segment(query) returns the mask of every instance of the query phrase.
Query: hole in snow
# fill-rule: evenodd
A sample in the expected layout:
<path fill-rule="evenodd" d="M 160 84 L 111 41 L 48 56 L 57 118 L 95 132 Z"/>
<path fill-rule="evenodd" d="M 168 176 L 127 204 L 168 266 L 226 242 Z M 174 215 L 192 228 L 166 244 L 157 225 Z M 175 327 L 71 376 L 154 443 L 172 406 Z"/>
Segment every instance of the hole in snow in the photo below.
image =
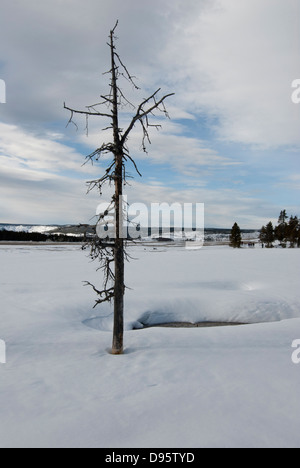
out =
<path fill-rule="evenodd" d="M 245 325 L 248 323 L 239 321 L 219 320 L 210 320 L 204 319 L 200 321 L 195 321 L 195 322 L 183 320 L 178 316 L 174 313 L 162 311 L 148 311 L 143 314 L 136 322 L 132 323 L 132 329 L 134 330 L 146 328 L 157 327 L 185 328 L 198 328 L 211 327 L 228 326 Z"/>
<path fill-rule="evenodd" d="M 236 326 L 247 325 L 247 323 L 235 322 L 210 322 L 206 321 L 208 322 L 199 322 L 195 323 L 187 322 L 177 322 L 161 323 L 146 325 L 148 324 L 140 324 L 143 326 L 139 327 L 133 327 L 133 330 L 148 328 L 158 327 L 171 328 L 204 328 L 213 327 L 232 326 Z"/>
<path fill-rule="evenodd" d="M 82 324 L 90 328 L 107 332 L 111 332 L 113 327 L 112 322 L 111 316 L 105 317 L 100 317 L 102 316 L 98 317 L 93 317 L 89 319 L 82 321 Z"/>

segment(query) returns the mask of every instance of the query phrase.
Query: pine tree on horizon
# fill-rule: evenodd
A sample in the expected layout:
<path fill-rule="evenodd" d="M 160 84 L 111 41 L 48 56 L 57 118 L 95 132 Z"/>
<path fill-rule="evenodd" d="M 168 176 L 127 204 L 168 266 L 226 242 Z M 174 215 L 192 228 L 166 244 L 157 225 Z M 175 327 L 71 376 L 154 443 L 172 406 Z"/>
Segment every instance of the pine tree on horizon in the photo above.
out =
<path fill-rule="evenodd" d="M 299 220 L 297 216 L 291 216 L 289 222 L 287 226 L 287 239 L 290 243 L 290 248 L 294 248 L 296 244 L 298 247 L 299 245 L 300 233 L 300 229 Z"/>
<path fill-rule="evenodd" d="M 280 213 L 278 220 L 278 226 L 275 227 L 275 237 L 280 243 L 284 248 L 286 245 L 288 233 L 288 225 L 286 221 L 287 221 L 288 217 L 286 210 L 282 210 Z"/>
<path fill-rule="evenodd" d="M 230 246 L 234 248 L 239 248 L 241 247 L 242 239 L 241 232 L 240 228 L 237 223 L 235 223 L 232 228 L 230 236 Z"/>
<path fill-rule="evenodd" d="M 270 221 L 267 225 L 262 227 L 260 234 L 260 242 L 261 240 L 262 244 L 266 244 L 267 249 L 268 248 L 272 248 L 273 246 L 273 242 L 274 242 L 276 238 L 275 235 L 275 231 L 273 225 L 274 224 Z"/>

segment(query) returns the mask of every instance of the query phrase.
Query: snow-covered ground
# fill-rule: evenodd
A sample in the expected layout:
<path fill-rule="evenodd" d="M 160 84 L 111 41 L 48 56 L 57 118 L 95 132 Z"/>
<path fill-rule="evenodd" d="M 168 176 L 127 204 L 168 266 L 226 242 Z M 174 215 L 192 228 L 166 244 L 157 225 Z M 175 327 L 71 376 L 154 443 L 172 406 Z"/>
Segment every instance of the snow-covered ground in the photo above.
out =
<path fill-rule="evenodd" d="M 93 310 L 94 292 L 83 284 L 83 280 L 102 284 L 95 266 L 77 246 L 52 247 L 0 246 L 0 269 L 1 302 L 0 337 L 7 345 L 7 364 L 0 364 L 0 447 L 300 447 L 300 366 L 292 362 L 292 342 L 300 337 L 300 303 L 299 278 L 300 249 L 252 249 L 236 250 L 225 247 L 206 247 L 198 251 L 170 248 L 134 247 L 131 253 L 136 259 L 126 265 L 126 283 L 131 289 L 126 292 L 126 353 L 122 356 L 112 356 L 107 351 L 111 344 L 112 312 L 108 304 Z M 217 320 L 251 322 L 251 326 L 179 329 L 155 328 L 132 330 L 133 326 L 177 320 L 184 321 Z"/>

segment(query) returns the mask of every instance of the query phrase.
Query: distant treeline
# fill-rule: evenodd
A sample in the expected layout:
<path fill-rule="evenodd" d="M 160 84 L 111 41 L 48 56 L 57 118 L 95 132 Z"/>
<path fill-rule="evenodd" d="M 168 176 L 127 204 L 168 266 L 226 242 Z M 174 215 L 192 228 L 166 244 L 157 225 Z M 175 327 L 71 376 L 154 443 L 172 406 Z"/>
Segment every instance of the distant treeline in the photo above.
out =
<path fill-rule="evenodd" d="M 274 227 L 272 222 L 270 221 L 267 225 L 262 227 L 260 234 L 260 242 L 268 248 L 273 248 L 273 242 L 278 241 L 282 247 L 288 247 L 292 248 L 296 247 L 300 248 L 300 219 L 296 216 L 288 216 L 286 210 L 281 210 L 278 221 L 278 225 Z"/>
<path fill-rule="evenodd" d="M 30 241 L 35 242 L 44 242 L 48 241 L 55 242 L 82 242 L 84 239 L 84 237 L 71 236 L 62 234 L 49 234 L 21 232 L 10 231 L 4 230 L 0 230 L 0 241 L 15 241 L 26 242 Z"/>

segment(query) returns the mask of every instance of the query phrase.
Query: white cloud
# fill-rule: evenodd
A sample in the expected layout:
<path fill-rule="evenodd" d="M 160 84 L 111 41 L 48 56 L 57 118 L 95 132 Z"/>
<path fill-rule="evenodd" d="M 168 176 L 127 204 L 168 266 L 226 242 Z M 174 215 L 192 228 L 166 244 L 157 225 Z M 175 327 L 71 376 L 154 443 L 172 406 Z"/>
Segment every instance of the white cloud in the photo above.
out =
<path fill-rule="evenodd" d="M 210 3 L 211 7 L 190 18 L 187 25 L 173 25 L 171 37 L 165 49 L 161 51 L 161 59 L 169 83 L 178 84 L 178 93 L 182 107 L 197 112 L 207 112 L 217 121 L 216 129 L 220 138 L 241 143 L 262 145 L 267 147 L 285 145 L 299 145 L 300 141 L 299 125 L 300 121 L 299 111 L 291 104 L 291 81 L 299 75 L 298 57 L 299 29 L 300 13 L 298 0 L 250 0 L 220 0 Z"/>
<path fill-rule="evenodd" d="M 147 90 L 161 85 L 168 91 L 176 91 L 176 97 L 172 102 L 174 118 L 190 118 L 194 115 L 208 113 L 214 122 L 220 139 L 267 146 L 300 145 L 299 121 L 299 110 L 291 101 L 291 82 L 299 77 L 298 52 L 300 14 L 298 0 L 201 0 L 173 0 L 145 2 L 138 0 L 88 0 L 84 3 L 77 0 L 54 0 L 48 3 L 32 0 L 11 2 L 2 0 L 0 24 L 0 50 L 3 73 L 7 86 L 6 118 L 15 123 L 34 125 L 68 118 L 62 104 L 64 100 L 78 108 L 93 103 L 95 98 L 108 89 L 107 77 L 101 75 L 109 66 L 109 51 L 106 45 L 108 31 L 119 17 L 118 49 L 132 73 L 139 77 L 138 85 Z"/>
<path fill-rule="evenodd" d="M 89 166 L 88 172 L 84 172 L 80 166 L 81 155 L 62 143 L 28 133 L 16 126 L 0 124 L 0 130 L 2 134 L 0 149 L 0 212 L 2 222 L 10 222 L 62 224 L 69 223 L 91 222 L 98 205 L 102 200 L 96 191 L 86 197 L 85 179 L 97 177 L 102 168 L 97 165 L 96 167 Z M 174 183 L 169 186 L 156 177 L 145 177 L 143 184 L 138 180 L 132 181 L 126 189 L 130 202 L 149 203 L 153 202 L 180 203 L 206 203 L 206 225 L 230 227 L 227 220 L 238 219 L 246 227 L 252 227 L 245 221 L 258 201 L 238 190 L 205 189 L 206 181 L 199 179 L 199 169 L 203 168 L 226 165 L 231 162 L 206 148 L 201 141 L 168 134 L 178 127 L 170 121 L 167 126 L 165 135 L 161 134 L 151 153 L 152 161 L 166 164 L 170 161 L 170 166 L 179 173 L 186 188 L 176 189 Z M 109 198 L 111 191 L 108 187 L 104 195 Z M 172 161 L 167 160 L 172 153 Z M 193 187 L 189 185 L 194 179 Z"/>
<path fill-rule="evenodd" d="M 131 153 L 137 161 L 142 160 L 147 160 L 158 165 L 167 164 L 173 169 L 177 171 L 181 174 L 188 174 L 197 177 L 200 169 L 220 168 L 224 167 L 241 165 L 242 163 L 228 157 L 221 156 L 217 151 L 210 147 L 208 142 L 195 137 L 185 135 L 187 127 L 173 120 L 150 117 L 150 123 L 162 125 L 160 129 L 150 128 L 149 133 L 151 144 L 145 140 L 148 154 L 144 153 L 142 149 L 143 130 L 138 122 L 131 133 L 128 141 L 128 145 Z M 90 149 L 99 147 L 99 144 L 112 138 L 107 132 L 100 140 L 99 131 L 94 122 L 91 126 L 88 139 L 83 135 L 79 136 L 80 142 L 87 145 Z M 121 124 L 126 129 L 128 122 L 125 125 Z M 125 123 L 128 118 L 125 114 Z M 109 155 L 106 159 L 110 159 Z"/>
<path fill-rule="evenodd" d="M 208 143 L 199 139 L 192 137 L 188 137 L 182 134 L 182 131 L 176 131 L 167 125 L 159 133 L 154 136 L 152 145 L 150 149 L 150 157 L 154 162 L 168 164 L 179 173 L 195 177 L 199 177 L 199 172 L 205 168 L 207 170 L 218 167 L 218 168 L 239 165 L 240 163 L 229 158 L 219 155 L 217 151 L 208 147 Z"/>
<path fill-rule="evenodd" d="M 291 174 L 284 177 L 282 181 L 276 185 L 279 187 L 291 190 L 300 190 L 300 174 L 298 173 L 294 174 Z"/>
<path fill-rule="evenodd" d="M 24 130 L 17 126 L 0 123 L 0 164 L 1 168 L 0 175 L 0 213 L 2 222 L 55 223 L 66 223 L 88 221 L 94 215 L 99 198 L 96 193 L 86 197 L 86 187 L 85 182 L 86 178 L 94 178 L 95 169 L 90 166 L 81 167 L 83 160 L 82 156 L 72 148 L 62 143 L 53 140 L 53 135 L 43 136 L 38 136 Z"/>
<path fill-rule="evenodd" d="M 1 222 L 11 223 L 48 224 L 60 224 L 90 222 L 96 212 L 96 208 L 99 202 L 99 196 L 95 193 L 87 196 L 84 181 L 49 173 L 34 171 L 18 168 L 6 168 L 0 172 L 0 208 Z"/>
<path fill-rule="evenodd" d="M 129 203 L 143 203 L 149 206 L 152 203 L 167 203 L 170 205 L 174 203 L 205 203 L 205 227 L 218 227 L 231 228 L 234 222 L 238 222 L 241 228 L 248 228 L 259 229 L 270 217 L 270 213 L 279 211 L 279 207 L 270 203 L 264 203 L 262 199 L 253 198 L 250 193 L 246 193 L 238 189 L 222 189 L 210 190 L 202 187 L 178 190 L 170 187 L 162 187 L 159 183 L 143 184 L 138 181 L 134 181 L 126 191 Z"/>
<path fill-rule="evenodd" d="M 61 135 L 49 133 L 44 136 L 36 135 L 15 125 L 11 125 L 0 122 L 0 155 L 1 167 L 27 168 L 30 171 L 38 171 L 42 170 L 54 173 L 58 173 L 65 170 L 78 172 L 91 173 L 90 166 L 81 167 L 84 161 L 84 157 L 71 147 L 61 142 L 55 141 L 56 138 L 61 139 Z"/>

